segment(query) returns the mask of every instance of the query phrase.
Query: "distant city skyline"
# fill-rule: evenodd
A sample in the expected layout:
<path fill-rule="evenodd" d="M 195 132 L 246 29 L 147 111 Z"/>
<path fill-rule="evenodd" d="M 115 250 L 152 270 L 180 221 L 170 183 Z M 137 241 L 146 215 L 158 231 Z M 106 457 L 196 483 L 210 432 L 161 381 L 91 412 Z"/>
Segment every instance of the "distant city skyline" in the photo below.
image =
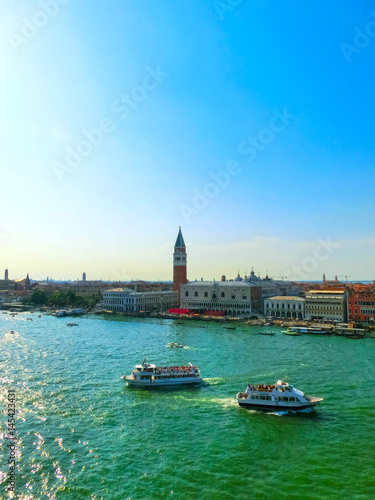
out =
<path fill-rule="evenodd" d="M 368 2 L 303 3 L 292 0 L 278 4 L 267 2 L 206 2 L 101 2 L 94 0 L 44 3 L 21 0 L 4 4 L 0 23 L 2 72 L 0 80 L 0 140 L 2 155 L 2 216 L 0 220 L 0 267 L 9 269 L 10 278 L 34 278 L 77 279 L 86 271 L 88 279 L 119 280 L 172 280 L 173 248 L 177 226 L 182 226 L 188 254 L 187 279 L 213 279 L 253 271 L 302 281 L 348 275 L 361 281 L 375 278 L 375 199 L 371 190 L 375 183 L 373 136 L 375 53 L 372 5 Z"/>
<path fill-rule="evenodd" d="M 276 257 L 282 246 L 286 258 L 288 253 L 288 243 L 280 241 L 273 245 L 257 240 L 252 243 L 259 248 L 263 244 L 263 250 L 264 256 L 268 254 L 273 264 L 263 266 L 249 265 L 240 267 L 228 265 L 232 251 L 237 250 L 237 254 L 242 255 L 248 246 L 243 244 L 243 248 L 238 249 L 238 245 L 229 245 L 225 253 L 220 246 L 216 251 L 214 246 L 199 248 L 191 248 L 193 253 L 189 254 L 189 243 L 186 244 L 187 254 L 194 257 L 200 254 L 211 253 L 212 266 L 204 267 L 198 262 L 191 261 L 188 257 L 187 274 L 189 281 L 204 279 L 213 280 L 220 280 L 223 275 L 230 279 L 234 279 L 238 273 L 242 276 L 249 275 L 252 270 L 258 275 L 263 277 L 267 275 L 276 279 L 281 279 L 297 281 L 322 281 L 325 275 L 327 281 L 338 279 L 338 281 L 373 281 L 374 277 L 369 273 L 360 276 L 349 274 L 345 268 L 342 274 L 330 270 L 330 260 L 334 265 L 333 269 L 337 271 L 337 261 L 334 257 L 341 249 L 341 243 L 320 239 L 315 242 L 310 242 L 310 247 L 306 250 L 306 243 L 299 245 L 294 251 L 299 253 L 300 259 L 296 261 L 289 258 L 289 267 L 282 272 L 277 267 Z M 164 277 L 155 277 L 151 269 L 149 275 L 145 269 L 141 276 L 123 274 L 125 267 L 112 268 L 112 273 L 108 276 L 98 274 L 97 269 L 90 273 L 76 273 L 76 277 L 67 271 L 63 275 L 57 276 L 50 272 L 46 277 L 37 271 L 29 276 L 34 280 L 39 280 L 74 281 L 81 280 L 93 281 L 97 280 L 110 281 L 134 281 L 138 280 L 151 281 L 173 281 L 173 263 L 171 250 L 164 255 L 157 253 L 166 268 Z M 8 275 L 11 280 L 24 278 L 28 272 L 23 275 L 12 274 L 12 270 L 7 267 Z M 219 270 L 215 274 L 213 267 L 217 265 Z M 224 260 L 220 267 L 220 258 Z M 168 265 L 165 261 L 170 257 Z M 289 245 L 297 246 L 294 242 Z M 171 240 L 172 250 L 174 245 Z M 318 269 L 322 269 L 320 275 Z M 73 267 L 69 265 L 67 269 Z M 242 262 L 246 261 L 243 257 Z"/>

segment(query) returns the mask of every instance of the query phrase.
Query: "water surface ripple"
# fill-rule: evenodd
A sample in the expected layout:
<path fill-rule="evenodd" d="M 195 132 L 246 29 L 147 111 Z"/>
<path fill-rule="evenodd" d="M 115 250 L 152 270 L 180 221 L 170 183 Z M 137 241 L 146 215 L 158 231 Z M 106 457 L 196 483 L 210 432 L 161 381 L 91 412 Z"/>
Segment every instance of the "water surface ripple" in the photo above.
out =
<path fill-rule="evenodd" d="M 1 431 L 0 436 L 0 498 L 6 498 L 8 447 L 6 420 L 7 389 L 15 388 L 17 398 L 17 497 L 23 499 L 125 499 L 140 500 L 174 498 L 181 500 L 200 499 L 375 499 L 375 403 L 372 385 L 375 379 L 375 339 L 349 340 L 341 337 L 285 336 L 278 330 L 275 336 L 259 336 L 259 328 L 242 325 L 230 331 L 215 323 L 177 323 L 173 320 L 164 320 L 88 317 L 78 319 L 79 327 L 66 327 L 67 319 L 23 313 L 13 318 L 7 314 L 0 314 Z M 249 383 L 272 383 L 280 378 L 285 379 L 308 394 L 324 397 L 324 403 L 314 411 L 269 413 L 245 410 L 238 407 L 234 396 Z M 176 365 L 191 362 L 200 368 L 205 382 L 200 388 L 147 390 L 127 388 L 120 378 L 146 357 L 151 363 Z M 178 342 L 189 348 L 176 350 L 167 347 L 168 342 Z"/>

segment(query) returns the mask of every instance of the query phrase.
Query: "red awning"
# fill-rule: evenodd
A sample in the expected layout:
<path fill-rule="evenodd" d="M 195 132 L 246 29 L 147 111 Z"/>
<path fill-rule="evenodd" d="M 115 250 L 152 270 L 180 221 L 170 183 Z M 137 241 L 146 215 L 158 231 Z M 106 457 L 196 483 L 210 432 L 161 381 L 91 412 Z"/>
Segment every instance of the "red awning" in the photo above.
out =
<path fill-rule="evenodd" d="M 224 316 L 225 314 L 225 312 L 223 311 L 214 311 L 208 310 L 203 313 L 203 315 L 208 316 Z"/>
<path fill-rule="evenodd" d="M 186 314 L 190 312 L 189 309 L 184 309 L 172 308 L 167 312 L 175 314 Z"/>

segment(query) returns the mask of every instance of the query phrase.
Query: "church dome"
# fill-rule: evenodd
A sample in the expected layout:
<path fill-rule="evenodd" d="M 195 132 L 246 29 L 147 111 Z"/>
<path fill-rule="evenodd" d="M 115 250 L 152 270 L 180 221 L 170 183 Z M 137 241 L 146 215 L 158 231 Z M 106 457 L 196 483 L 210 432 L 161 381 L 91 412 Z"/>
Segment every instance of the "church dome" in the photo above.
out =
<path fill-rule="evenodd" d="M 250 274 L 250 281 L 259 281 L 259 278 L 256 276 L 254 271 L 252 270 Z"/>

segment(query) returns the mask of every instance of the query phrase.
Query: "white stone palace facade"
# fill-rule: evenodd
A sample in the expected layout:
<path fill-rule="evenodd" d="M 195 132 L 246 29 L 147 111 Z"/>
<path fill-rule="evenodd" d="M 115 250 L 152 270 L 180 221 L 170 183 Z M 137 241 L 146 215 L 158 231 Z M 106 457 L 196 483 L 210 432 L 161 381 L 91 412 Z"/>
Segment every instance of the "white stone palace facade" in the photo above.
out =
<path fill-rule="evenodd" d="M 180 303 L 181 308 L 191 309 L 204 314 L 204 310 L 216 311 L 222 311 L 229 316 L 246 317 L 263 315 L 263 311 L 264 299 L 270 297 L 277 295 L 303 295 L 303 289 L 297 284 L 284 281 L 276 281 L 269 278 L 261 279 L 252 271 L 249 277 L 242 278 L 239 274 L 234 280 L 227 280 L 223 276 L 221 281 L 195 281 L 181 286 Z"/>
<path fill-rule="evenodd" d="M 261 291 L 260 287 L 249 282 L 245 283 L 232 281 L 201 281 L 199 282 L 194 282 L 181 286 L 181 294 L 180 307 L 194 310 L 204 313 L 204 310 L 219 311 L 224 311 L 227 315 L 234 316 L 250 316 L 253 314 L 258 315 L 261 311 Z"/>
<path fill-rule="evenodd" d="M 265 316 L 275 318 L 286 318 L 305 319 L 305 300 L 303 297 L 283 296 L 277 296 L 266 299 L 264 302 L 264 312 Z"/>
<path fill-rule="evenodd" d="M 133 290 L 124 288 L 117 288 L 110 290 L 105 290 L 103 298 L 103 308 L 109 310 L 116 312 L 161 312 L 177 306 L 178 302 L 178 293 L 174 291 L 137 292 Z"/>

